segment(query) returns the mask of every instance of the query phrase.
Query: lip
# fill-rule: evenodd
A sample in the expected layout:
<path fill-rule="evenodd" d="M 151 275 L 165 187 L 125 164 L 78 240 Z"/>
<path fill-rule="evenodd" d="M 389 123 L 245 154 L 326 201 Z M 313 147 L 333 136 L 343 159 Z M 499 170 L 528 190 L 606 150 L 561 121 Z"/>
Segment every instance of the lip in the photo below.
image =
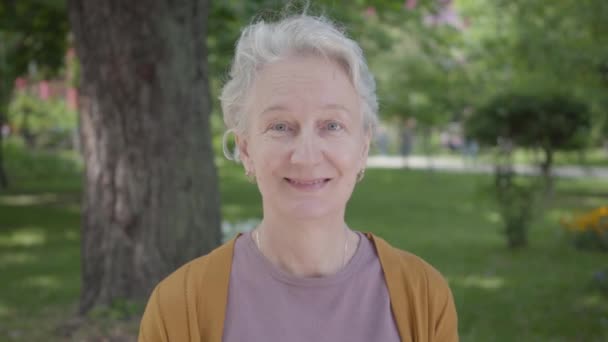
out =
<path fill-rule="evenodd" d="M 285 177 L 284 180 L 292 187 L 298 190 L 305 191 L 316 191 L 322 189 L 333 179 L 329 178 L 325 178 L 303 179 L 291 178 Z"/>

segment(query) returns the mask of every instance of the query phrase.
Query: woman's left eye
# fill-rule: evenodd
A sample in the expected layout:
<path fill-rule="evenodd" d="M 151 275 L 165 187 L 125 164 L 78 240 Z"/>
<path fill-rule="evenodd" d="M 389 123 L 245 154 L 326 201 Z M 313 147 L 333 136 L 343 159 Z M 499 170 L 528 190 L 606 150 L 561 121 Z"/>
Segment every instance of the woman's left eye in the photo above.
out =
<path fill-rule="evenodd" d="M 331 131 L 338 131 L 343 129 L 343 127 L 340 123 L 333 121 L 326 123 L 326 128 Z"/>
<path fill-rule="evenodd" d="M 275 131 L 284 132 L 288 130 L 289 128 L 286 123 L 280 122 L 279 123 L 275 123 L 271 125 L 270 124 L 270 129 L 274 130 Z"/>

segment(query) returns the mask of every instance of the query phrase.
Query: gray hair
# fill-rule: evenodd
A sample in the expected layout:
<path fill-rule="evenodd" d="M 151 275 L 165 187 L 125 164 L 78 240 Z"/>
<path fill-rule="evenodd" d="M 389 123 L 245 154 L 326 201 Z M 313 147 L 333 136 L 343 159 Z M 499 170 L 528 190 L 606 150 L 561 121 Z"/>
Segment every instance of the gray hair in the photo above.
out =
<path fill-rule="evenodd" d="M 377 117 L 378 107 L 375 81 L 367 65 L 361 49 L 355 41 L 347 37 L 344 32 L 326 18 L 321 16 L 317 17 L 304 14 L 291 16 L 274 23 L 267 23 L 262 20 L 248 26 L 243 30 L 236 46 L 235 55 L 229 75 L 229 79 L 222 89 L 220 99 L 224 120 L 227 129 L 223 139 L 224 154 L 229 159 L 235 159 L 239 156 L 231 156 L 226 145 L 226 139 L 229 133 L 245 134 L 247 126 L 247 117 L 244 107 L 246 97 L 255 77 L 255 73 L 265 65 L 275 62 L 293 53 L 310 53 L 330 58 L 343 66 L 360 97 L 362 104 L 362 111 L 364 126 L 367 132 L 373 133 L 378 121 Z M 237 148 L 234 154 L 238 154 Z"/>

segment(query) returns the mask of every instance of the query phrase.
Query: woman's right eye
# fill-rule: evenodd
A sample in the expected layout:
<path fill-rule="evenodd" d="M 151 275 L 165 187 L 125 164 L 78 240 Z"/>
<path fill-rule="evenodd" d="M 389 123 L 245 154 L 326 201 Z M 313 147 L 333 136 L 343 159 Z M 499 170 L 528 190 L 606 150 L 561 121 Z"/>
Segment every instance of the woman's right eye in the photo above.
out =
<path fill-rule="evenodd" d="M 284 123 L 275 123 L 270 126 L 270 129 L 276 131 L 280 132 L 284 132 L 288 130 L 288 125 Z"/>

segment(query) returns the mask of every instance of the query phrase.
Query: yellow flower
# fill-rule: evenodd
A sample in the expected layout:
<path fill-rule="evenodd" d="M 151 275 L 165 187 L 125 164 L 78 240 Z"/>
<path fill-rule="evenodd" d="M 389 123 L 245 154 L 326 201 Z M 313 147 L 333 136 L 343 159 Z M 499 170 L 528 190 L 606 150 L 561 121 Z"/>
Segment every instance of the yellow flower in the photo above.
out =
<path fill-rule="evenodd" d="M 608 206 L 603 206 L 581 215 L 576 216 L 574 219 L 567 219 L 563 218 L 559 221 L 565 229 L 572 231 L 578 231 L 582 232 L 589 231 L 593 231 L 600 235 L 604 231 L 608 231 Z"/>

